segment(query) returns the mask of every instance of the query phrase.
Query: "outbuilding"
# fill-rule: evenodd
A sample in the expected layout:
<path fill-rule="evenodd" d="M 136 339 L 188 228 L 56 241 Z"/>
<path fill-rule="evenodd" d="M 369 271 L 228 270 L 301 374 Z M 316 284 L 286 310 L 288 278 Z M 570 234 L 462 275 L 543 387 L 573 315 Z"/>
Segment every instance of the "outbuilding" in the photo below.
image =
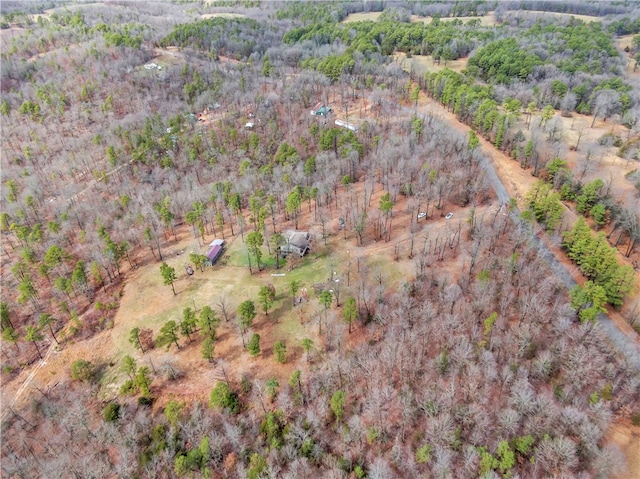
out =
<path fill-rule="evenodd" d="M 207 257 L 206 266 L 212 266 L 219 258 L 222 255 L 224 243 L 224 240 L 220 239 L 216 239 L 211 242 L 209 246 L 205 255 Z"/>

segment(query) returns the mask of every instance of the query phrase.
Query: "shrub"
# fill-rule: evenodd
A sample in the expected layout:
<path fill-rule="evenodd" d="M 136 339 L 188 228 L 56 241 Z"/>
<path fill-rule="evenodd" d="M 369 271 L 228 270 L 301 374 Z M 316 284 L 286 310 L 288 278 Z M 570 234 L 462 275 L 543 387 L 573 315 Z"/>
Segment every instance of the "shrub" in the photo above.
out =
<path fill-rule="evenodd" d="M 267 470 L 268 465 L 266 459 L 258 453 L 253 453 L 250 459 L 249 467 L 246 478 L 251 479 L 257 479 L 262 476 L 262 473 Z"/>
<path fill-rule="evenodd" d="M 260 354 L 260 335 L 256 333 L 254 333 L 251 338 L 247 344 L 247 349 L 251 356 L 256 357 Z"/>
<path fill-rule="evenodd" d="M 424 445 L 416 451 L 415 455 L 416 459 L 416 462 L 420 464 L 429 462 L 431 458 L 431 447 L 428 445 Z"/>
<path fill-rule="evenodd" d="M 309 459 L 313 458 L 313 452 L 315 445 L 313 438 L 309 437 L 307 437 L 303 442 L 300 449 L 300 453 L 305 457 Z"/>
<path fill-rule="evenodd" d="M 120 405 L 116 402 L 112 402 L 107 405 L 103 410 L 102 414 L 103 418 L 106 422 L 116 422 L 119 418 Z"/>
<path fill-rule="evenodd" d="M 230 412 L 236 414 L 239 412 L 239 403 L 237 394 L 231 390 L 229 386 L 224 382 L 218 382 L 212 391 L 210 397 L 210 406 L 225 409 Z"/>
<path fill-rule="evenodd" d="M 608 382 L 602 389 L 600 394 L 603 399 L 607 401 L 611 401 L 612 399 L 612 385 Z"/>
<path fill-rule="evenodd" d="M 330 406 L 333 413 L 337 421 L 340 422 L 344 414 L 344 408 L 346 401 L 346 396 L 343 390 L 337 390 L 332 396 L 330 400 Z"/>
<path fill-rule="evenodd" d="M 71 376 L 73 380 L 88 381 L 88 382 L 92 380 L 95 373 L 95 369 L 92 362 L 80 359 L 73 362 L 71 366 Z"/>
<path fill-rule="evenodd" d="M 287 351 L 286 346 L 283 341 L 279 341 L 275 343 L 274 348 L 274 352 L 276 356 L 276 360 L 280 363 L 286 363 L 286 361 Z"/>
<path fill-rule="evenodd" d="M 367 441 L 370 445 L 374 443 L 380 436 L 381 434 L 379 430 L 374 426 L 373 426 L 369 428 L 368 428 L 366 433 L 367 435 Z"/>
<path fill-rule="evenodd" d="M 137 388 L 133 380 L 129 379 L 123 383 L 120 389 L 120 394 L 125 395 L 132 395 L 136 393 L 137 392 Z"/>

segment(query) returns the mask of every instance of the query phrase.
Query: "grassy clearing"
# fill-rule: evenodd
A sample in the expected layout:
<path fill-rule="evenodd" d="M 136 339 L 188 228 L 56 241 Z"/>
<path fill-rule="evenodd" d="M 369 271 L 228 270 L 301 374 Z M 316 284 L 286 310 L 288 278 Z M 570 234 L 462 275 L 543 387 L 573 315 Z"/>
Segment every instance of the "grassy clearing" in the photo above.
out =
<path fill-rule="evenodd" d="M 163 54 L 151 60 L 156 64 L 163 67 L 163 69 L 171 66 L 184 64 L 185 60 L 181 58 L 174 55 L 168 54 Z"/>
<path fill-rule="evenodd" d="M 275 335 L 279 338 L 287 340 L 297 347 L 303 339 L 309 336 L 307 329 L 299 320 L 299 314 L 305 314 L 305 312 L 311 310 L 307 307 L 302 309 L 302 313 L 300 313 L 301 307 L 297 306 L 295 310 L 292 305 L 290 299 L 286 307 L 287 311 L 287 320 L 279 321 L 276 325 Z"/>
<path fill-rule="evenodd" d="M 479 20 L 482 27 L 493 27 L 499 24 L 496 20 L 493 12 L 490 12 L 483 16 L 441 17 L 440 21 L 444 22 L 458 20 L 466 23 L 472 20 Z M 572 17 L 587 22 L 601 21 L 601 18 L 587 15 L 575 15 L 563 13 L 536 11 L 518 11 L 518 14 L 522 16 L 531 15 L 529 16 L 537 15 L 552 16 L 558 18 L 568 18 Z M 347 16 L 341 23 L 348 23 L 362 21 L 377 21 L 382 12 L 369 12 L 365 13 L 354 13 Z M 411 22 L 416 23 L 420 22 L 428 24 L 433 21 L 433 17 L 429 16 L 425 16 L 411 15 Z"/>
<path fill-rule="evenodd" d="M 550 16 L 558 18 L 564 18 L 568 19 L 572 17 L 578 19 L 587 23 L 592 22 L 598 22 L 603 20 L 599 17 L 584 15 L 579 15 L 564 13 L 551 12 L 541 11 L 529 10 L 527 11 L 520 11 L 516 12 L 521 16 L 532 15 L 540 16 L 541 15 L 546 16 Z"/>
<path fill-rule="evenodd" d="M 209 14 L 202 14 L 200 18 L 205 19 L 217 17 L 224 18 L 244 18 L 247 16 L 243 14 L 233 13 L 213 13 Z"/>
<path fill-rule="evenodd" d="M 399 262 L 393 262 L 388 255 L 377 255 L 368 257 L 366 263 L 370 271 L 375 275 L 380 274 L 387 287 L 391 286 L 394 290 L 403 283 L 408 280 L 410 275 L 407 274 L 408 264 L 406 264 Z"/>
<path fill-rule="evenodd" d="M 316 252 L 299 259 L 291 258 L 290 261 L 293 267 L 293 270 L 287 272 L 287 282 L 289 283 L 294 280 L 299 281 L 307 287 L 320 282 L 327 280 L 330 274 L 332 258 L 323 251 Z"/>
<path fill-rule="evenodd" d="M 224 256 L 228 256 L 227 263 L 228 266 L 242 267 L 248 270 L 249 264 L 249 259 L 247 249 L 245 244 L 241 238 L 237 238 L 233 242 L 227 245 L 227 249 Z M 276 264 L 275 256 L 273 254 L 269 254 L 268 248 L 264 247 L 261 248 L 262 256 L 261 262 L 268 268 L 275 268 Z M 254 269 L 258 266 L 252 253 L 251 258 L 251 264 Z M 279 259 L 280 266 L 281 268 L 285 262 Z"/>
<path fill-rule="evenodd" d="M 377 21 L 378 17 L 380 16 L 382 12 L 364 12 L 360 13 L 353 13 L 349 15 L 344 19 L 343 19 L 342 23 L 348 23 L 364 21 Z"/>
<path fill-rule="evenodd" d="M 637 35 L 631 34 L 630 35 L 626 35 L 619 37 L 617 41 L 618 43 L 618 47 L 621 49 L 627 48 L 627 47 L 631 48 L 633 44 L 633 38 Z"/>
<path fill-rule="evenodd" d="M 141 65 L 136 68 L 136 75 L 143 77 L 157 77 L 162 75 L 171 67 L 177 65 L 185 64 L 185 60 L 168 53 L 164 53 Z M 147 69 L 143 66 L 149 63 L 154 63 L 157 67 L 151 69 Z M 160 67 L 160 69 L 156 68 Z"/>
<path fill-rule="evenodd" d="M 136 352 L 129 342 L 129 332 L 133 327 L 150 328 L 156 335 L 161 326 L 170 320 L 180 321 L 184 308 L 190 307 L 199 310 L 205 305 L 213 306 L 222 295 L 227 298 L 233 312 L 239 303 L 247 299 L 253 299 L 258 307 L 258 292 L 261 286 L 271 283 L 276 289 L 277 298 L 268 317 L 277 319 L 279 334 L 300 334 L 298 311 L 293 308 L 289 288 L 291 281 L 296 280 L 309 289 L 310 302 L 315 301 L 312 286 L 327 280 L 331 266 L 329 257 L 322 251 L 300 258 L 291 257 L 286 264 L 281 263 L 281 269 L 276 269 L 273 257 L 267 263 L 267 267 L 260 272 L 249 273 L 243 242 L 239 240 L 230 243 L 225 254 L 230 256 L 226 265 L 219 264 L 202 272 L 198 270 L 190 278 L 184 271 L 185 255 L 166 257 L 167 264 L 175 268 L 178 278 L 175 284 L 177 295 L 173 295 L 171 287 L 163 284 L 159 269 L 161 263 L 154 263 L 141 269 L 126 287 L 120 310 L 116 316 L 113 337 L 118 358 Z"/>
<path fill-rule="evenodd" d="M 468 58 L 463 58 L 451 61 L 436 63 L 431 56 L 417 55 L 407 58 L 405 53 L 401 52 L 396 52 L 393 56 L 394 60 L 407 72 L 414 71 L 420 72 L 429 71 L 438 71 L 447 68 L 455 71 L 460 72 L 466 68 L 468 62 Z"/>
<path fill-rule="evenodd" d="M 186 338 L 180 337 L 179 342 L 183 347 L 179 352 L 173 344 L 167 353 L 165 346 L 142 355 L 129 341 L 130 330 L 135 327 L 151 329 L 155 336 L 167 321 L 173 320 L 179 323 L 185 308 L 195 308 L 198 313 L 206 304 L 217 310 L 216 304 L 221 297 L 226 298 L 232 318 L 228 323 L 221 319 L 216 345 L 217 357 L 224 358 L 238 375 L 259 364 L 273 363 L 273 346 L 278 340 L 287 344 L 289 363 L 305 360 L 301 343 L 304 338 L 313 339 L 316 348 L 321 348 L 324 339 L 317 336 L 317 317 L 323 310 L 314 291 L 325 289 L 335 289 L 337 284 L 328 281 L 333 270 L 339 281 L 341 304 L 349 297 L 358 295 L 358 261 L 361 267 L 367 266 L 371 276 L 380 274 L 385 285 L 391 287 L 402 284 L 411 265 L 406 261 L 393 262 L 387 248 L 368 253 L 353 245 L 350 254 L 343 236 L 330 236 L 326 247 L 321 239 L 303 259 L 292 254 L 279 270 L 270 265 L 261 271 L 249 274 L 243 242 L 237 237 L 227 242 L 226 264 L 219 263 L 188 277 L 183 266 L 189 259 L 183 254 L 166 254 L 165 262 L 176 269 L 178 277 L 175 286 L 177 294 L 173 295 L 171 286 L 164 285 L 160 273 L 160 261 L 139 268 L 130 278 L 125 288 L 121 304 L 110 333 L 111 344 L 101 375 L 101 397 L 111 398 L 127 377 L 119 370 L 122 359 L 126 354 L 137 358 L 139 366 L 154 364 L 158 368 L 168 356 L 174 359 L 179 368 L 199 374 L 199 365 L 207 366 L 200 358 L 200 341 L 198 332 L 192 344 L 188 345 Z M 235 319 L 235 312 L 239 304 L 248 299 L 255 301 L 257 315 L 246 339 L 254 332 L 260 333 L 262 352 L 260 359 L 252 359 L 241 348 L 241 342 Z M 259 287 L 272 283 L 276 291 L 276 298 L 267 315 L 263 312 L 258 296 Z M 294 307 L 289 285 L 295 280 L 307 291 L 307 301 Z M 334 301 L 330 315 L 340 315 Z M 190 251 L 190 245 L 184 244 L 175 250 Z M 281 372 L 282 378 L 286 378 L 290 372 L 286 367 Z"/>
<path fill-rule="evenodd" d="M 280 267 L 276 268 L 275 256 L 269 252 L 266 247 L 261 247 L 263 268 L 260 274 L 269 276 L 274 286 L 286 286 L 296 279 L 308 287 L 315 283 L 320 282 L 328 276 L 331 265 L 331 261 L 324 246 L 318 246 L 316 250 L 301 258 L 294 254 L 278 260 Z M 231 266 L 244 269 L 248 272 L 249 261 L 246 248 L 240 238 L 228 245 L 224 256 L 228 257 L 226 265 L 221 267 Z M 255 259 L 252 254 L 251 261 L 255 272 Z M 283 276 L 270 276 L 274 274 Z"/>

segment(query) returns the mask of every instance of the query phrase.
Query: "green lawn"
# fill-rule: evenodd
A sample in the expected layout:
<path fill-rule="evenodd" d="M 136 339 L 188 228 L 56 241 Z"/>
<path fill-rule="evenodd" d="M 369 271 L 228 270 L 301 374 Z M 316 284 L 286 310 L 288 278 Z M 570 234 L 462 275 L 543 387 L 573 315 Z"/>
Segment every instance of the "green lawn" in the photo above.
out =
<path fill-rule="evenodd" d="M 138 358 L 140 365 L 157 354 L 164 354 L 164 348 L 159 348 L 151 355 L 141 356 L 129 341 L 131 328 L 149 328 L 156 334 L 169 319 L 180 323 L 184 308 L 190 307 L 200 311 L 206 304 L 217 310 L 216 304 L 221 297 L 226 297 L 233 318 L 240 302 L 250 299 L 255 302 L 258 315 L 254 321 L 254 329 L 264 338 L 265 344 L 284 340 L 291 355 L 302 356 L 301 340 L 308 337 L 316 341 L 317 326 L 316 317 L 322 309 L 314 290 L 335 288 L 336 284 L 328 282 L 333 270 L 336 274 L 333 278 L 340 278 L 340 291 L 341 303 L 349 296 L 357 296 L 357 262 L 342 246 L 342 240 L 332 242 L 326 247 L 320 243 L 303 259 L 293 255 L 276 270 L 272 255 L 263 271 L 250 273 L 242 240 L 237 237 L 227 243 L 225 252 L 219 263 L 202 271 L 196 270 L 194 276 L 188 276 L 184 269 L 186 257 L 182 255 L 165 257 L 166 263 L 175 268 L 178 278 L 175 283 L 176 295 L 172 292 L 171 286 L 163 284 L 158 261 L 137 271 L 125 288 L 120 308 L 115 318 L 113 331 L 114 351 L 110 361 L 114 365 L 106 370 L 102 379 L 105 392 L 122 383 L 124 376 L 119 370 L 122 357 L 128 354 Z M 394 262 L 384 254 L 361 256 L 361 264 L 367 264 L 371 275 L 381 270 L 386 285 L 398 284 L 405 279 L 403 264 Z M 276 291 L 276 299 L 266 317 L 263 312 L 257 295 L 261 286 L 272 284 Z M 302 288 L 307 288 L 308 301 L 294 308 L 289 287 L 292 281 L 299 281 Z M 221 318 L 220 332 L 225 341 L 238 339 L 235 322 L 226 323 Z M 350 270 L 350 286 L 347 286 L 347 270 Z M 186 338 L 180 338 L 180 344 L 186 344 Z M 178 352 L 173 345 L 171 351 Z"/>
<path fill-rule="evenodd" d="M 224 255 L 228 257 L 226 264 L 232 266 L 244 267 L 248 269 L 249 265 L 249 261 L 248 252 L 241 238 L 237 238 L 228 248 Z M 262 254 L 261 263 L 268 268 L 275 267 L 276 263 L 275 256 L 269 253 L 267 247 L 262 247 L 261 250 Z M 251 253 L 251 262 L 252 268 L 256 268 L 257 265 L 255 256 Z M 281 268 L 284 261 L 281 258 L 279 261 Z"/>
<path fill-rule="evenodd" d="M 157 333 L 162 325 L 170 320 L 181 321 L 183 308 L 190 307 L 199 310 L 205 305 L 214 306 L 220 297 L 225 295 L 233 312 L 241 302 L 249 298 L 255 301 L 258 311 L 262 314 L 258 299 L 258 292 L 261 286 L 272 283 L 276 289 L 276 299 L 269 316 L 278 318 L 279 330 L 292 316 L 294 324 L 299 324 L 298 311 L 293 311 L 289 285 L 294 280 L 300 281 L 302 287 L 308 288 L 311 300 L 315 299 L 312 294 L 312 285 L 328 280 L 330 268 L 330 260 L 326 254 L 313 253 L 303 258 L 296 258 L 280 264 L 280 268 L 276 270 L 274 257 L 270 257 L 262 271 L 250 274 L 244 245 L 239 237 L 229 243 L 221 261 L 203 272 L 196 270 L 194 276 L 187 276 L 184 269 L 185 256 L 166 258 L 167 263 L 176 269 L 178 278 L 175 284 L 177 295 L 173 295 L 171 287 L 163 284 L 159 269 L 161 263 L 153 263 L 140 272 L 126 288 L 120 310 L 117 315 L 114 339 L 119 357 L 135 352 L 129 341 L 129 332 L 133 327 L 148 328 Z"/>

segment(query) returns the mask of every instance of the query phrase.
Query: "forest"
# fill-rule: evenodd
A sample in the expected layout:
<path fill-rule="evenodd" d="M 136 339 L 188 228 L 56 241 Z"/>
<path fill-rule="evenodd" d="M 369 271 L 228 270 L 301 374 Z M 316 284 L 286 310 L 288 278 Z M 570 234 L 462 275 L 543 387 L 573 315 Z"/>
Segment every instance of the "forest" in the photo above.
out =
<path fill-rule="evenodd" d="M 640 446 L 640 10 L 632 1 L 316 1 L 204 0 L 6 1 L 0 5 L 0 112 L 2 147 L 0 180 L 2 441 L 0 465 L 3 477 L 273 478 L 562 477 L 627 478 L 640 474 L 637 451 Z"/>

